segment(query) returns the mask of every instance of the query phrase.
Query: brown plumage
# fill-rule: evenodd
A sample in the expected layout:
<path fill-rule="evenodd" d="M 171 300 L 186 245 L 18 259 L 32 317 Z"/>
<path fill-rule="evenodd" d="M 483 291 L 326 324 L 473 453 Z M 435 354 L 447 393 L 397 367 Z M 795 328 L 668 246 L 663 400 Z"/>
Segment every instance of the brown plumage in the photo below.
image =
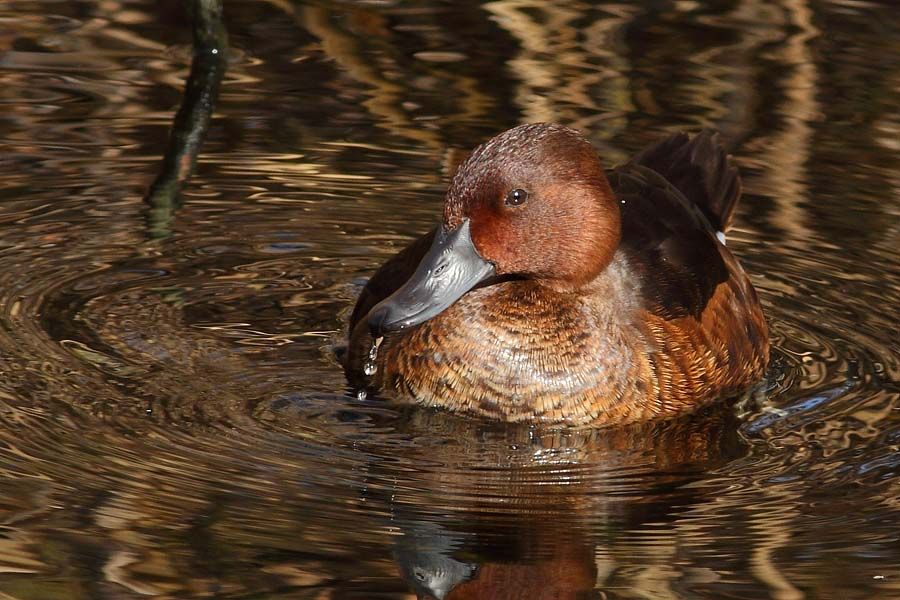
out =
<path fill-rule="evenodd" d="M 737 393 L 761 378 L 768 359 L 768 332 L 755 292 L 736 259 L 716 237 L 716 226 L 727 226 L 740 194 L 739 175 L 714 134 L 676 135 L 648 149 L 628 163 L 605 172 L 592 146 L 574 131 L 554 124 L 520 125 L 481 146 L 461 165 L 448 190 L 442 224 L 387 262 L 370 280 L 352 313 L 346 369 L 352 383 L 401 400 L 509 421 L 602 425 L 675 415 L 721 396 Z M 373 340 L 369 329 L 387 333 L 371 378 L 362 373 Z M 452 264 L 461 247 L 472 248 L 459 269 Z"/>

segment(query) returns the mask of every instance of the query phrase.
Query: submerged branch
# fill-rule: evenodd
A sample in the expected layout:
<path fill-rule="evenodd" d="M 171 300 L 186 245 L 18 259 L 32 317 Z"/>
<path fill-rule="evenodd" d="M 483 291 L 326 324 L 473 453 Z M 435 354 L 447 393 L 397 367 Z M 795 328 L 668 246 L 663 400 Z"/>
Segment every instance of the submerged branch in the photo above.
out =
<path fill-rule="evenodd" d="M 206 134 L 226 67 L 227 33 L 222 20 L 222 0 L 191 0 L 190 9 L 193 25 L 193 58 L 190 73 L 186 83 L 183 101 L 175 117 L 160 173 L 150 187 L 145 200 L 149 206 L 146 217 L 149 237 L 156 239 L 168 237 L 175 210 L 181 205 L 180 191 L 193 172 L 197 156 Z"/>

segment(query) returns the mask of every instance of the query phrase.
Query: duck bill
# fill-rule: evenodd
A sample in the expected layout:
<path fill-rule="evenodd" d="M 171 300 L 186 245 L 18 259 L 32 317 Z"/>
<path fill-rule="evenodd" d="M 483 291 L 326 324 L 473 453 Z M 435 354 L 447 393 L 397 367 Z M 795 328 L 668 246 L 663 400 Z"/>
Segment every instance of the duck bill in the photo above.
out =
<path fill-rule="evenodd" d="M 469 222 L 467 218 L 456 230 L 448 231 L 443 227 L 439 227 L 431 246 L 408 281 L 390 296 L 379 303 L 370 311 L 367 320 L 373 336 L 378 337 L 422 323 L 438 315 L 448 308 L 467 292 L 495 273 L 494 265 L 479 255 L 471 239 Z"/>

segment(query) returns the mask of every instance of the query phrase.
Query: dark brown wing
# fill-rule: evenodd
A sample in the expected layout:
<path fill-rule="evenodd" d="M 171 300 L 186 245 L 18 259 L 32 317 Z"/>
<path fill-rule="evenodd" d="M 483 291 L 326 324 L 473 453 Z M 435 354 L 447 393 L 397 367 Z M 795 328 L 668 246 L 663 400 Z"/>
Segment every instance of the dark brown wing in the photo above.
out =
<path fill-rule="evenodd" d="M 699 207 L 716 231 L 727 231 L 735 208 L 741 195 L 741 182 L 737 167 L 733 164 L 722 143 L 717 132 L 705 130 L 691 138 L 683 133 L 673 135 L 647 148 L 632 159 L 629 164 L 644 166 L 658 173 L 676 188 L 692 203 Z"/>
<path fill-rule="evenodd" d="M 611 185 L 619 200 L 622 213 L 622 246 L 641 281 L 643 295 L 650 311 L 667 319 L 689 316 L 699 319 L 719 284 L 729 279 L 729 270 L 720 252 L 720 246 L 713 227 L 697 205 L 687 199 L 683 194 L 656 172 L 640 165 L 630 163 L 608 172 Z"/>

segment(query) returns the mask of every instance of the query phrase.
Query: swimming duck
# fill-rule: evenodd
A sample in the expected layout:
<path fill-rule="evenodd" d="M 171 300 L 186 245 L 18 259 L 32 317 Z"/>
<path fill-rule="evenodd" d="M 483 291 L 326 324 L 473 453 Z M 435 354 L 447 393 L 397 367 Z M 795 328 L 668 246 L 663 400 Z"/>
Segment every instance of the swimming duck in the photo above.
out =
<path fill-rule="evenodd" d="M 481 145 L 460 165 L 448 188 L 440 224 L 391 258 L 369 280 L 353 309 L 345 368 L 352 385 L 403 401 L 506 421 L 598 426 L 674 416 L 719 398 L 735 395 L 760 380 L 769 359 L 768 329 L 755 291 L 724 239 L 741 191 L 740 177 L 714 131 L 673 135 L 649 147 L 624 164 L 605 171 L 595 148 L 577 131 L 552 123 L 518 125 Z"/>

